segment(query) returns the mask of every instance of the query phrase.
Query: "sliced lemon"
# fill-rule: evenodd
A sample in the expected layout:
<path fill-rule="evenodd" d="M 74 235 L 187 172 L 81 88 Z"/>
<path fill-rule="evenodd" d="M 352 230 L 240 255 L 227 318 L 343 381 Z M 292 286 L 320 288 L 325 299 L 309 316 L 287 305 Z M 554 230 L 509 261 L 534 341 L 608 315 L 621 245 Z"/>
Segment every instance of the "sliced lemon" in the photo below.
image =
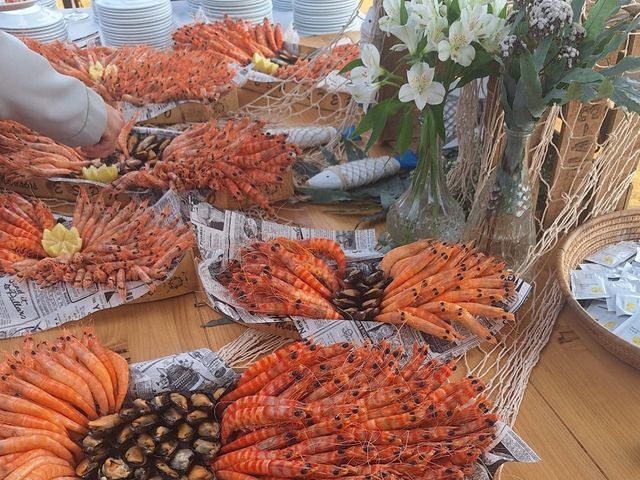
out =
<path fill-rule="evenodd" d="M 104 75 L 105 71 L 103 65 L 98 61 L 94 62 L 91 62 L 89 68 L 89 75 L 93 81 L 97 82 L 101 81 Z"/>
<path fill-rule="evenodd" d="M 107 165 L 102 165 L 98 168 L 92 165 L 89 167 L 83 167 L 82 171 L 82 175 L 84 179 L 95 181 L 103 183 L 109 183 L 118 178 L 118 174 L 119 174 L 117 165 L 105 166 Z"/>
<path fill-rule="evenodd" d="M 82 247 L 82 240 L 76 227 L 68 229 L 62 224 L 56 224 L 54 228 L 50 230 L 46 228 L 43 232 L 42 245 L 46 253 L 51 257 L 57 257 L 64 254 L 71 254 L 79 252 Z"/>
<path fill-rule="evenodd" d="M 252 61 L 256 70 L 262 73 L 270 74 L 271 75 L 275 74 L 279 67 L 276 63 L 272 62 L 261 54 L 256 51 L 253 56 Z"/>

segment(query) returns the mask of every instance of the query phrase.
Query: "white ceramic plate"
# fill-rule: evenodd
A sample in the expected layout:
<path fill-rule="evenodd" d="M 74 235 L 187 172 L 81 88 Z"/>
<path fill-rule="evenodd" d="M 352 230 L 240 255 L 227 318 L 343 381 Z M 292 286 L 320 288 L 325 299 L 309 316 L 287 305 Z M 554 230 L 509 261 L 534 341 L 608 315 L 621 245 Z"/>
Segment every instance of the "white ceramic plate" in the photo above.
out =
<path fill-rule="evenodd" d="M 10 11 L 23 9 L 33 5 L 37 3 L 37 0 L 27 0 L 18 2 L 10 3 L 5 3 L 4 1 L 0 0 L 0 12 Z"/>

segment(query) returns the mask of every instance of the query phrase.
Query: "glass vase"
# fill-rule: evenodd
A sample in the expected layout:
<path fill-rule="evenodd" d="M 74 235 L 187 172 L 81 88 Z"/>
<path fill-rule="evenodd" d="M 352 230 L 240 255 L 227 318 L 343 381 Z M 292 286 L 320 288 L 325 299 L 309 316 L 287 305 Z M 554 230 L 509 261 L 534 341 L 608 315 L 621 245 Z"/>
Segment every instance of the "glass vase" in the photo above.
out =
<path fill-rule="evenodd" d="M 461 206 L 448 190 L 442 167 L 442 142 L 438 137 L 435 148 L 427 149 L 427 153 L 423 161 L 429 165 L 429 170 L 423 181 L 418 181 L 414 178 L 410 186 L 389 209 L 387 216 L 387 228 L 395 244 L 400 245 L 410 243 L 419 239 L 430 238 L 445 241 L 456 241 L 460 240 L 464 225 L 464 212 Z"/>
<path fill-rule="evenodd" d="M 464 234 L 464 241 L 475 241 L 477 247 L 487 254 L 502 258 L 510 268 L 517 268 L 526 258 L 530 249 L 536 242 L 534 218 L 535 208 L 532 202 L 532 189 L 529 173 L 529 141 L 533 130 L 511 130 L 505 127 L 505 145 L 499 163 L 487 180 L 477 196 L 468 219 Z"/>

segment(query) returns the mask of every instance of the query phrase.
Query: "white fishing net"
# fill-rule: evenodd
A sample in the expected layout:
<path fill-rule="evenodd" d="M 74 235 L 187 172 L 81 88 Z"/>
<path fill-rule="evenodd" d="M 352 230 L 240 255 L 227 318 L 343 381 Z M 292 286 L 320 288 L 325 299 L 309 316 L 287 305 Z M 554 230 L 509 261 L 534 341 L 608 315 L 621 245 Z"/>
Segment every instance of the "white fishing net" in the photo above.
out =
<path fill-rule="evenodd" d="M 503 330 L 498 345 L 489 349 L 485 347 L 469 352 L 462 361 L 467 371 L 483 378 L 487 383 L 497 411 L 507 423 L 514 424 L 532 370 L 549 339 L 555 322 L 564 304 L 552 263 L 554 250 L 563 236 L 571 229 L 590 218 L 615 210 L 627 192 L 640 157 L 640 116 L 633 114 L 625 115 L 605 104 L 607 135 L 600 135 L 600 124 L 594 133 L 584 134 L 584 113 L 594 106 L 587 105 L 580 107 L 550 108 L 537 127 L 530 146 L 529 171 L 539 197 L 537 218 L 538 241 L 518 270 L 535 286 L 530 300 L 518 313 L 518 321 L 508 330 Z M 487 85 L 478 81 L 462 88 L 456 118 L 459 146 L 458 161 L 448 173 L 448 185 L 467 210 L 494 166 L 501 151 L 502 127 L 502 113 L 492 80 Z M 248 113 L 269 119 L 270 123 L 281 124 L 330 125 L 341 131 L 358 124 L 362 112 L 354 101 L 327 90 L 322 79 L 310 79 L 301 82 L 281 81 L 262 96 L 246 104 L 243 108 Z M 263 333 L 247 333 L 228 348 L 229 360 L 239 359 L 240 364 L 250 362 L 266 349 L 254 347 L 254 342 L 273 342 L 272 347 L 288 340 L 276 340 Z M 338 134 L 326 147 L 340 159 L 344 159 L 343 145 Z M 579 142 L 584 153 L 578 162 L 565 162 L 568 152 Z M 378 29 L 363 32 L 365 40 L 381 45 L 382 36 Z M 316 53 L 316 58 L 345 40 L 346 35 L 343 31 L 331 44 Z M 304 159 L 323 166 L 325 159 L 317 149 Z M 553 178 L 564 180 L 561 191 L 557 191 Z M 383 1 L 375 0 L 374 7 L 380 13 Z M 370 17 L 371 25 L 377 25 L 376 16 Z M 331 109 L 325 108 L 327 102 L 334 105 Z"/>

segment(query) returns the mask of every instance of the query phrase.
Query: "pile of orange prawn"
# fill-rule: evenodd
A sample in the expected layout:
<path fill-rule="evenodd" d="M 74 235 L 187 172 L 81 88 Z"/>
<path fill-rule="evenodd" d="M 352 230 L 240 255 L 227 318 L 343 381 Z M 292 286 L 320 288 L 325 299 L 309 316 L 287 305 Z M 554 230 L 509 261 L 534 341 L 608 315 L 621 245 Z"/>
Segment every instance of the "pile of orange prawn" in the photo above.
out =
<path fill-rule="evenodd" d="M 494 320 L 513 321 L 515 316 L 505 310 L 505 302 L 515 294 L 515 283 L 508 278 L 504 263 L 492 257 L 488 257 L 477 251 L 469 244 L 462 244 L 423 240 L 395 249 L 386 254 L 379 267 L 393 280 L 385 289 L 381 312 L 375 320 L 400 325 L 408 325 L 423 332 L 450 341 L 461 337 L 452 326 L 452 322 L 459 324 L 485 341 L 495 343 L 495 337 L 476 317 L 483 317 Z"/>
<path fill-rule="evenodd" d="M 327 52 L 323 52 L 311 57 L 299 60 L 294 64 L 279 68 L 276 73 L 276 76 L 282 79 L 292 79 L 298 82 L 312 82 L 323 78 L 333 71 L 339 71 L 351 62 L 359 57 L 359 47 L 354 44 L 347 44 L 345 45 L 337 45 Z"/>
<path fill-rule="evenodd" d="M 409 354 L 384 342 L 377 346 L 367 345 L 357 348 L 348 343 L 325 346 L 298 342 L 281 349 L 255 363 L 242 375 L 236 388 L 222 398 L 218 407 L 225 407 L 221 422 L 222 454 L 212 463 L 218 480 L 248 480 L 264 478 L 341 478 L 357 480 L 448 480 L 461 479 L 473 470 L 475 461 L 490 447 L 495 438 L 497 415 L 488 413 L 491 404 L 483 394 L 484 386 L 480 380 L 472 378 L 450 381 L 456 362 L 442 363 L 436 360 L 428 360 L 427 349 L 415 345 Z"/>
<path fill-rule="evenodd" d="M 145 46 L 111 48 L 101 47 L 83 48 L 58 42 L 50 44 L 42 44 L 33 40 L 27 40 L 29 47 L 49 60 L 55 69 L 61 73 L 77 78 L 102 96 L 105 101 L 112 103 L 122 101 L 137 105 L 142 105 L 180 100 L 215 101 L 230 90 L 235 73 L 224 58 L 215 52 L 204 50 L 178 50 L 164 51 Z"/>
<path fill-rule="evenodd" d="M 226 191 L 239 202 L 247 198 L 266 211 L 272 211 L 265 192 L 280 185 L 284 179 L 283 175 L 287 172 L 296 160 L 299 151 L 297 147 L 286 142 L 286 135 L 269 135 L 263 132 L 264 124 L 244 117 L 238 120 L 230 120 L 220 128 L 215 120 L 194 126 L 177 137 L 167 146 L 163 153 L 163 159 L 151 168 L 146 167 L 138 171 L 128 173 L 114 182 L 114 187 L 121 188 L 141 187 L 165 190 L 170 188 L 180 192 L 201 189 L 208 189 L 215 192 Z"/>
<path fill-rule="evenodd" d="M 14 121 L 0 121 L 0 172 L 8 182 L 14 182 L 22 180 L 29 180 L 35 177 L 50 177 L 81 174 L 82 168 L 90 165 L 90 161 L 80 151 L 58 143 L 48 137 L 41 135 L 26 127 Z"/>
<path fill-rule="evenodd" d="M 12 272 L 14 264 L 28 258 L 37 259 L 46 256 L 41 244 L 44 229 L 50 229 L 55 226 L 56 221 L 48 207 L 41 201 L 30 202 L 18 194 L 3 191 L 0 195 L 0 271 Z"/>
<path fill-rule="evenodd" d="M 88 430 L 89 421 L 110 413 L 119 411 L 127 393 L 129 382 L 129 368 L 126 360 L 116 353 L 104 347 L 92 332 L 85 332 L 81 338 L 70 335 L 58 338 L 51 347 L 45 343 L 35 344 L 31 336 L 26 339 L 22 348 L 11 355 L 6 355 L 0 367 L 2 375 L 0 379 L 0 478 L 7 480 L 27 480 L 76 479 L 75 468 L 84 455 L 77 442 Z"/>
<path fill-rule="evenodd" d="M 342 319 L 331 301 L 339 289 L 347 263 L 345 255 L 339 244 L 330 239 L 314 238 L 303 240 L 291 240 L 284 238 L 278 238 L 273 240 L 255 243 L 240 250 L 238 259 L 231 262 L 226 270 L 218 276 L 218 280 L 229 289 L 239 303 L 252 313 L 285 316 L 300 316 L 324 319 Z M 331 266 L 323 258 L 330 260 L 336 267 Z"/>
<path fill-rule="evenodd" d="M 143 281 L 153 292 L 156 280 L 164 280 L 174 262 L 182 257 L 185 251 L 193 246 L 193 236 L 190 226 L 178 223 L 179 218 L 169 218 L 171 212 L 168 207 L 158 214 L 146 201 L 139 204 L 132 201 L 123 207 L 117 200 L 107 207 L 104 191 L 92 200 L 85 189 L 81 188 L 73 215 L 72 226 L 78 229 L 82 242 L 82 250 L 74 254 L 64 254 L 54 258 L 47 257 L 41 246 L 42 230 L 32 222 L 29 231 L 35 237 L 12 238 L 5 248 L 13 255 L 0 264 L 3 272 L 14 273 L 19 277 L 32 280 L 42 287 L 48 287 L 63 280 L 77 288 L 89 288 L 96 283 L 105 284 L 110 288 L 116 289 L 122 298 L 127 298 L 127 281 Z M 27 200 L 11 205 L 12 219 L 20 217 L 23 221 L 14 220 L 14 225 L 26 231 L 26 217 L 31 215 Z M 47 208 L 47 223 L 51 224 L 53 218 Z"/>
<path fill-rule="evenodd" d="M 272 24 L 266 17 L 262 24 L 252 25 L 241 19 L 234 20 L 228 15 L 221 21 L 210 23 L 196 23 L 182 26 L 173 33 L 173 39 L 177 48 L 186 48 L 203 49 L 215 52 L 229 61 L 244 65 L 251 63 L 254 53 L 260 53 L 266 58 L 274 58 L 284 45 L 282 27 L 278 24 Z"/>

